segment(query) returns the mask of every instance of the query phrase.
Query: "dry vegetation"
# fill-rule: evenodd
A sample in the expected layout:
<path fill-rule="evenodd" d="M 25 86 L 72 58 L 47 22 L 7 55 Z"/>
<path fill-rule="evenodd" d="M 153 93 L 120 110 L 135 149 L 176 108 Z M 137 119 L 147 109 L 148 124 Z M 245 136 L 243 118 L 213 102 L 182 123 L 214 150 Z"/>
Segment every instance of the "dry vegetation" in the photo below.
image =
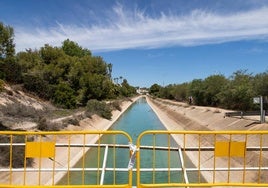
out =
<path fill-rule="evenodd" d="M 58 131 L 67 128 L 69 125 L 80 126 L 80 121 L 87 118 L 91 118 L 93 114 L 94 114 L 111 119 L 111 110 L 116 110 L 121 111 L 122 100 L 117 100 L 105 103 L 103 102 L 96 101 L 91 108 L 83 108 L 74 110 L 62 109 L 56 108 L 49 103 L 41 100 L 37 97 L 24 93 L 19 86 L 11 88 L 5 85 L 0 93 L 0 131 L 13 130 L 49 131 Z M 11 149 L 10 146 L 0 146 L 0 166 L 10 166 L 10 153 L 12 150 L 12 167 L 23 167 L 24 159 L 24 146 L 13 146 Z M 1 143 L 10 143 L 10 136 L 0 135 Z M 23 137 L 13 137 L 13 143 L 25 143 L 25 138 Z M 27 166 L 33 165 L 33 160 L 27 158 Z"/>

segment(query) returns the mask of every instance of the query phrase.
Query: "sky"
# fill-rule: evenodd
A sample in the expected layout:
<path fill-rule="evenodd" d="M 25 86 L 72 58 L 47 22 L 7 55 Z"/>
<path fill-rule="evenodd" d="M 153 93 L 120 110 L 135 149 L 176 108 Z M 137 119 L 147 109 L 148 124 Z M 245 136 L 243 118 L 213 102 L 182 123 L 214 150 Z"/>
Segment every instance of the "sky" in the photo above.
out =
<path fill-rule="evenodd" d="M 194 79 L 202 79 L 215 74 L 222 74 L 228 78 L 235 72 L 239 70 L 245 70 L 249 73 L 256 74 L 268 71 L 268 0 L 0 0 L 0 22 L 13 27 L 15 34 L 14 40 L 16 45 L 16 52 L 24 51 L 29 48 L 38 49 L 46 44 L 54 46 L 61 46 L 64 40 L 69 39 L 76 42 L 81 46 L 90 50 L 94 56 L 102 56 L 104 61 L 113 65 L 112 77 L 124 77 L 131 86 L 149 87 L 155 83 L 164 86 L 171 84 L 179 84 L 192 81 Z"/>

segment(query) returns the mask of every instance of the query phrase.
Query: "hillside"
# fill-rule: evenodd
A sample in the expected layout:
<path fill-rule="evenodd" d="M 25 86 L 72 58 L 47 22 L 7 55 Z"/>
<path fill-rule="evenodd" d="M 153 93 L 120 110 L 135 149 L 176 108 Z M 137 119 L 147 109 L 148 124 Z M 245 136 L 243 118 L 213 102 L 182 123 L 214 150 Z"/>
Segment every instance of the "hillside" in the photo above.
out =
<path fill-rule="evenodd" d="M 79 120 L 83 119 L 84 112 L 80 110 L 73 110 L 59 109 L 52 105 L 49 101 L 45 101 L 37 97 L 23 91 L 21 87 L 17 86 L 12 86 L 5 85 L 4 90 L 0 94 L 0 130 L 34 130 L 38 129 L 51 130 L 58 130 L 62 129 L 66 127 L 70 124 L 77 124 Z"/>
<path fill-rule="evenodd" d="M 10 130 L 19 129 L 26 130 L 36 128 L 38 119 L 40 117 L 50 109 L 53 109 L 53 107 L 47 103 L 32 97 L 21 91 L 22 90 L 13 89 L 9 86 L 6 85 L 4 88 L 4 91 L 0 93 L 0 129 L 4 130 L 5 129 L 12 129 Z"/>

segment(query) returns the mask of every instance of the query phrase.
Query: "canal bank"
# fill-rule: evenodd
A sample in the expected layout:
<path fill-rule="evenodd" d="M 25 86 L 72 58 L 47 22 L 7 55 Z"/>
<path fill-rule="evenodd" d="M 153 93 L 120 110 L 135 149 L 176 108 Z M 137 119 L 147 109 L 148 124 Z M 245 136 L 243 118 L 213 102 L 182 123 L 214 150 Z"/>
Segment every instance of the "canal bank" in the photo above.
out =
<path fill-rule="evenodd" d="M 151 130 L 165 130 L 165 128 L 151 108 L 148 104 L 145 98 L 140 98 L 115 122 L 111 128 L 108 129 L 111 131 L 125 131 L 132 139 L 132 143 L 136 145 L 138 136 L 142 134 L 144 131 Z M 120 184 L 124 183 L 128 180 L 127 176 L 128 172 L 127 168 L 129 160 L 129 152 L 127 147 L 126 150 L 120 149 L 116 150 L 116 151 L 111 148 L 107 150 L 107 161 L 104 166 L 106 167 L 107 172 L 103 178 L 104 185 L 112 184 L 115 182 Z M 168 159 L 166 151 L 154 151 L 141 149 L 140 151 L 143 159 L 140 164 L 140 168 L 147 169 L 153 168 L 149 165 L 156 164 L 157 167 L 165 168 L 171 167 L 176 168 L 180 168 L 180 159 L 176 151 L 169 153 L 169 161 Z M 96 148 L 91 148 L 84 156 L 73 168 L 78 168 L 82 166 L 88 169 L 98 166 L 98 159 L 103 160 L 98 156 L 102 156 L 106 153 Z M 145 183 L 160 182 L 165 182 L 168 176 L 166 172 L 154 172 L 146 171 L 148 172 L 143 172 L 141 182 Z M 157 137 L 147 136 L 140 140 L 143 146 L 150 146 L 154 143 L 160 146 L 164 146 L 167 136 L 162 135 Z M 101 143 L 109 144 L 128 145 L 129 142 L 124 137 L 116 137 L 109 135 L 103 135 L 101 139 Z M 67 182 L 73 185 L 84 184 L 81 180 L 81 174 L 74 172 L 69 175 L 67 175 L 58 183 L 63 186 Z M 96 173 L 92 172 L 84 176 L 85 183 L 91 185 L 97 185 L 99 176 L 97 172 Z M 177 182 L 182 179 L 180 172 L 170 172 L 169 177 L 170 181 Z M 133 179 L 132 180 L 134 187 L 136 184 L 136 168 L 134 164 Z M 111 169 L 116 167 L 116 172 L 111 173 L 108 169 Z M 177 144 L 172 140 L 168 143 L 173 146 Z M 156 180 L 152 181 L 155 175 L 157 176 Z M 156 157 L 152 158 L 153 154 Z M 73 178 L 69 178 L 68 182 L 68 176 Z M 86 166 L 82 165 L 86 163 Z"/>
<path fill-rule="evenodd" d="M 221 119 L 216 121 L 214 116 L 218 116 L 222 115 L 217 111 L 209 110 L 202 110 L 196 109 L 199 107 L 189 106 L 181 107 L 181 106 L 172 104 L 167 105 L 166 102 L 167 101 L 159 102 L 159 100 L 153 102 L 151 99 L 147 98 L 148 103 L 152 109 L 146 108 L 147 112 L 151 112 L 153 108 L 158 117 L 166 127 L 169 130 L 204 130 L 202 129 L 209 130 L 209 127 L 212 127 L 212 124 L 205 124 L 204 121 L 210 121 L 215 123 L 213 124 L 219 124 L 220 121 L 229 121 L 224 127 L 232 127 L 233 124 L 239 125 L 244 124 L 248 129 L 248 127 L 252 128 L 257 126 L 251 127 L 251 124 L 246 123 L 242 120 L 233 119 L 231 123 L 229 118 L 227 118 L 224 120 L 222 116 Z M 95 116 L 93 118 L 85 120 L 79 124 L 81 125 L 74 128 L 79 128 L 83 130 L 102 130 L 109 129 L 120 116 L 131 106 L 133 102 L 139 99 L 141 97 L 137 97 L 131 101 L 127 101 L 123 104 L 123 108 L 121 112 L 115 111 L 113 116 L 115 120 L 111 121 L 105 120 Z M 71 150 L 69 160 L 66 154 L 61 153 L 61 148 L 56 148 L 56 155 L 61 157 L 55 159 L 55 168 L 62 167 L 66 169 L 73 166 L 81 157 L 85 153 L 79 148 Z M 42 177 L 39 184 L 44 185 L 44 184 L 51 185 L 53 181 L 55 183 L 59 181 L 64 174 L 65 173 L 55 173 L 54 181 L 51 180 L 51 173 L 42 173 Z M 13 173 L 12 182 L 15 184 L 22 184 L 23 180 L 22 175 L 24 173 Z M 27 185 L 36 184 L 36 179 L 34 176 L 34 172 L 27 172 L 27 177 L 31 177 L 25 182 Z M 52 163 L 51 159 L 44 158 L 42 161 L 42 168 L 47 168 L 46 163 Z M 91 137 L 87 137 L 85 141 L 87 143 L 95 143 L 97 138 Z M 196 163 L 196 156 L 191 154 L 187 155 L 193 163 Z M 80 140 L 82 139 L 73 135 L 72 136 L 71 144 L 72 143 L 76 144 L 76 140 Z M 42 141 L 54 141 L 51 137 L 42 137 Z M 64 143 L 68 143 L 68 138 L 66 137 L 61 140 L 56 140 L 61 142 L 58 144 Z M 206 165 L 211 164 L 211 160 L 207 160 L 201 167 L 206 167 Z M 140 125 L 137 118 L 133 117 L 131 121 L 136 122 L 136 124 Z M 181 140 L 175 139 L 179 146 L 183 146 Z M 212 175 L 211 174 L 201 173 L 206 178 Z M 205 155 L 201 157 L 207 158 L 212 157 L 209 155 Z M 67 162 L 65 161 L 71 161 L 69 166 L 66 166 Z M 194 138 L 189 137 L 188 141 L 194 140 Z M 192 119 L 188 117 L 190 113 L 192 115 Z M 154 129 L 154 127 L 145 127 L 149 129 Z M 69 130 L 76 130 L 71 127 L 69 127 Z M 135 134 L 130 136 L 134 137 L 140 133 Z M 178 109 L 181 112 L 178 115 Z M 146 124 L 148 125 L 152 124 L 147 122 Z M 215 113 L 212 117 L 211 113 Z M 143 117 L 139 119 L 143 121 Z M 1 179 L 5 181 L 5 177 Z M 203 116 L 203 122 L 201 122 L 202 118 Z M 143 98 L 142 101 L 146 101 Z M 128 122 L 124 123 L 128 125 Z M 254 156 L 251 158 L 254 159 Z"/>
<path fill-rule="evenodd" d="M 94 114 L 91 118 L 87 118 L 79 122 L 80 126 L 76 126 L 70 125 L 63 131 L 83 131 L 83 130 L 87 131 L 94 130 L 92 131 L 101 130 L 108 130 L 132 104 L 136 102 L 142 96 L 139 96 L 123 101 L 121 105 L 121 111 L 115 110 L 112 113 L 112 119 L 108 120 L 100 117 Z M 58 172 L 54 174 L 54 178 L 51 177 L 51 173 L 42 173 L 42 178 L 40 181 L 40 185 L 51 185 L 51 182 L 54 182 L 56 184 L 60 181 L 65 174 L 64 172 Z M 63 167 L 68 168 L 68 157 L 62 152 L 63 148 L 57 148 L 55 152 L 57 155 L 56 163 L 55 164 L 55 168 L 59 168 Z M 70 164 L 69 162 L 70 167 L 74 166 L 81 158 L 85 152 L 80 148 L 76 148 L 78 149 L 73 149 L 70 153 Z M 21 184 L 23 181 L 22 174 L 16 173 L 18 174 L 13 174 L 13 182 L 16 184 Z M 51 160 L 45 157 L 42 161 L 42 168 L 47 168 L 51 166 Z M 93 137 L 89 136 L 85 142 L 89 144 L 94 143 L 99 139 L 95 136 Z M 28 185 L 37 184 L 37 179 L 33 178 L 29 178 L 25 183 Z M 81 136 L 72 136 L 72 143 L 78 143 L 82 139 Z M 67 137 L 56 141 L 62 143 L 67 143 L 68 141 Z M 47 138 L 47 141 L 52 141 L 54 138 Z M 1 179 L 7 182 L 9 181 L 8 177 L 7 179 Z M 36 162 L 34 168 L 38 168 L 38 167 Z M 28 176 L 31 176 L 30 172 Z M 34 173 L 33 176 L 34 178 Z"/>
<path fill-rule="evenodd" d="M 219 131 L 242 130 L 267 130 L 268 124 L 256 124 L 256 119 L 245 119 L 224 117 L 226 110 L 216 108 L 204 107 L 190 106 L 186 104 L 167 100 L 157 99 L 153 99 L 147 96 L 147 101 L 167 130 L 202 131 Z M 202 155 L 200 160 L 205 162 L 200 164 L 200 168 L 207 168 L 213 166 L 214 160 L 214 153 L 209 153 Z M 198 157 L 193 153 L 189 152 L 187 155 L 194 165 L 198 167 Z M 248 160 L 247 165 L 253 165 L 256 158 L 256 154 L 252 153 L 246 157 L 250 159 Z M 259 174 L 253 173 L 247 173 L 247 177 L 249 180 L 254 182 L 257 178 Z M 207 182 L 211 182 L 211 173 L 205 171 L 201 173 Z M 224 182 L 226 179 L 226 172 L 217 172 L 220 179 L 217 180 L 220 182 Z M 197 139 L 193 136 L 187 137 L 188 142 L 187 146 L 191 147 L 193 142 Z M 226 164 L 229 160 L 225 158 L 217 158 L 217 164 Z M 238 166 L 243 166 L 244 161 L 237 159 L 233 162 Z M 232 180 L 235 182 L 239 182 L 242 176 L 232 176 Z M 251 138 L 250 143 L 253 144 L 258 145 L 258 139 Z M 206 141 L 202 144 L 209 146 L 214 145 L 213 141 Z M 174 138 L 177 143 L 181 146 L 183 146 L 183 141 L 177 138 Z M 268 177 L 261 177 L 262 180 L 266 181 Z M 268 161 L 267 156 L 262 160 Z M 224 136 L 220 139 L 225 139 Z M 237 141 L 234 138 L 233 141 Z"/>
<path fill-rule="evenodd" d="M 131 115 L 130 119 L 127 114 L 124 110 L 124 115 L 120 119 L 121 125 L 115 125 L 114 122 L 107 127 L 107 129 L 116 130 L 122 130 L 128 132 L 132 138 L 134 144 L 136 143 L 135 138 L 142 132 L 146 130 L 153 130 L 158 129 L 157 126 L 153 126 L 153 120 L 145 121 L 146 118 L 142 116 L 147 114 L 147 113 L 153 110 L 161 122 L 167 130 L 209 130 L 209 126 L 203 125 L 198 121 L 197 117 L 192 114 L 194 118 L 186 117 L 185 113 L 190 113 L 185 111 L 181 114 L 178 114 L 175 109 L 168 109 L 164 102 L 159 102 L 147 97 L 146 100 L 148 104 L 145 110 L 141 113 L 137 113 L 137 111 L 140 111 L 137 105 L 129 110 Z M 207 168 L 213 164 L 213 154 L 209 153 L 201 156 L 201 160 L 207 162 L 201 164 L 201 167 Z M 193 164 L 196 168 L 198 165 L 198 159 L 195 153 L 187 152 L 187 157 Z M 78 152 L 72 160 L 70 165 L 73 166 L 82 156 L 84 152 Z M 211 182 L 211 173 L 206 171 L 201 174 L 207 181 L 207 182 Z M 91 126 L 95 130 L 105 130 L 103 129 L 97 129 L 102 126 L 96 126 L 96 124 L 88 122 L 84 122 L 86 126 Z M 191 146 L 191 143 L 196 139 L 193 135 L 186 138 L 190 144 L 187 146 Z M 173 137 L 179 146 L 183 146 L 183 141 L 177 137 Z M 64 174 L 62 173 L 57 173 L 56 177 L 55 175 L 56 182 L 62 178 Z M 203 115 L 205 119 L 210 119 L 213 117 L 205 118 L 207 114 L 210 114 L 212 110 L 206 110 Z M 87 142 L 93 143 L 97 141 L 96 138 L 92 138 Z M 226 178 L 226 174 L 224 173 L 218 177 L 222 177 L 222 182 Z M 189 111 L 195 110 L 195 108 L 187 106 Z M 217 163 L 225 163 L 223 160 L 219 159 Z M 137 101 L 140 103 L 146 103 L 144 99 L 141 101 Z M 220 115 L 219 113 L 212 112 L 215 113 L 215 116 Z M 124 117 L 128 117 L 125 121 Z M 211 142 L 206 144 L 211 145 Z M 172 106 L 177 108 L 179 106 Z M 145 182 L 148 180 L 142 180 Z M 139 99 L 138 97 L 135 101 Z M 118 118 L 122 115 L 121 114 Z M 131 112 L 134 111 L 134 113 Z M 76 182 L 73 183 L 76 184 Z"/>

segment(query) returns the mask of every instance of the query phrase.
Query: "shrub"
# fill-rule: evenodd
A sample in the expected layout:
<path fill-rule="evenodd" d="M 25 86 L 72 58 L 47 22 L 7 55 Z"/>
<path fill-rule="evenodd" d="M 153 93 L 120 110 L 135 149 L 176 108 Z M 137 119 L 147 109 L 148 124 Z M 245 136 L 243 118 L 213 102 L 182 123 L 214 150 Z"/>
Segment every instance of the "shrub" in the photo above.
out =
<path fill-rule="evenodd" d="M 53 102 L 57 105 L 66 108 L 71 109 L 76 107 L 76 99 L 74 90 L 66 83 L 61 83 L 57 85 L 53 98 Z"/>
<path fill-rule="evenodd" d="M 36 110 L 33 106 L 25 105 L 21 103 L 16 103 L 16 102 L 11 105 L 1 106 L 0 110 L 4 115 L 8 116 L 23 117 L 34 118 L 40 114 L 41 112 L 40 110 Z"/>
<path fill-rule="evenodd" d="M 112 111 L 109 105 L 108 105 L 104 102 L 99 101 L 94 99 L 90 100 L 89 100 L 87 104 L 87 111 L 88 111 L 93 114 L 96 114 L 106 119 L 111 119 L 112 115 L 111 111 Z"/>
<path fill-rule="evenodd" d="M 72 118 L 68 120 L 67 123 L 70 124 L 77 126 L 79 126 L 79 120 L 76 118 Z"/>
<path fill-rule="evenodd" d="M 113 101 L 111 104 L 112 108 L 117 109 L 115 110 L 121 111 L 122 109 L 120 105 L 121 105 L 120 101 L 116 100 L 118 101 Z"/>
<path fill-rule="evenodd" d="M 24 88 L 29 91 L 33 92 L 39 96 L 40 97 L 46 99 L 50 99 L 51 96 L 53 92 L 52 90 L 53 90 L 51 86 L 44 80 L 42 78 L 39 74 L 33 75 L 35 74 L 24 74 L 23 77 Z"/>
<path fill-rule="evenodd" d="M 46 118 L 39 118 L 39 119 L 38 123 L 37 128 L 42 131 L 59 131 L 61 129 L 61 125 L 57 123 L 49 121 L 48 122 Z"/>

